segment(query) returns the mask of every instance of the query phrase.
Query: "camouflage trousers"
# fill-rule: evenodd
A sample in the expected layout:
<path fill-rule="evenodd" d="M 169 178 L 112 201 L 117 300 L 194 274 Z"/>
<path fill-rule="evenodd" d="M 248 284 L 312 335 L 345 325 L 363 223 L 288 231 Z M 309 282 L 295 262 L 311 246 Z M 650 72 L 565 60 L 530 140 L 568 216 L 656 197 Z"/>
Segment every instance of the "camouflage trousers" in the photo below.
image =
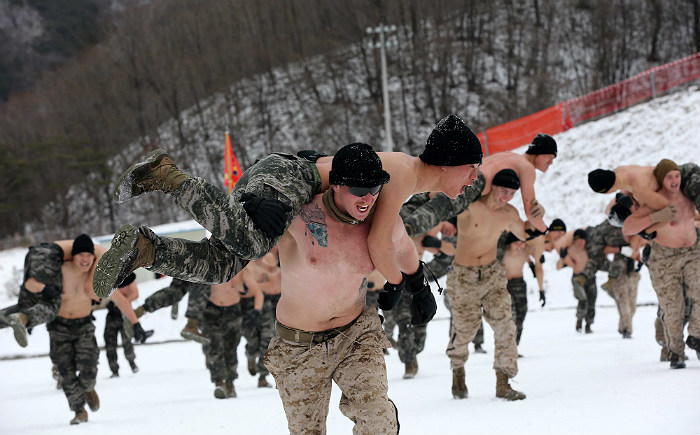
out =
<path fill-rule="evenodd" d="M 265 376 L 270 373 L 264 363 L 264 357 L 268 349 L 270 341 L 275 337 L 276 333 L 275 329 L 276 317 L 276 307 L 282 294 L 270 295 L 266 294 L 261 317 L 258 329 L 259 333 L 259 351 L 257 356 L 258 358 L 256 366 L 257 374 Z"/>
<path fill-rule="evenodd" d="M 28 318 L 27 328 L 31 328 L 44 323 L 48 323 L 55 319 L 60 309 L 61 303 L 61 296 L 53 298 L 48 298 L 41 296 L 38 303 L 22 311 Z"/>
<path fill-rule="evenodd" d="M 263 358 L 268 348 L 270 340 L 275 336 L 276 308 L 280 295 L 277 295 L 266 295 L 258 325 L 254 328 L 250 328 L 242 327 L 243 336 L 246 340 L 245 352 L 248 359 L 253 359 L 257 360 L 256 365 L 257 374 L 266 375 L 270 373 L 265 366 Z M 241 298 L 242 317 L 245 319 L 249 312 L 254 309 L 254 298 Z"/>
<path fill-rule="evenodd" d="M 298 343 L 276 337 L 272 339 L 265 360 L 265 364 L 274 378 L 285 410 L 290 434 L 325 434 L 333 381 L 342 391 L 339 407 L 341 412 L 354 422 L 353 434 L 396 434 L 399 430 L 397 409 L 388 396 L 388 384 L 385 361 L 382 349 L 391 346 L 382 330 L 380 319 L 374 309 L 367 307 L 350 328 L 327 341 L 313 345 Z"/>
<path fill-rule="evenodd" d="M 384 321 L 382 325 L 384 331 L 387 338 L 392 338 L 394 330 L 397 325 L 394 314 L 393 310 L 386 311 L 382 310 L 382 314 Z"/>
<path fill-rule="evenodd" d="M 684 194 L 692 200 L 697 210 L 700 211 L 700 168 L 697 164 L 691 163 L 688 163 L 680 165 L 681 175 L 681 187 Z"/>
<path fill-rule="evenodd" d="M 92 316 L 80 319 L 69 319 L 57 317 L 47 325 L 50 339 L 50 357 L 53 363 L 57 367 L 61 382 L 62 388 L 66 396 L 71 410 L 76 412 L 82 410 L 85 404 L 85 393 L 95 389 L 99 351 L 95 336 L 95 327 L 92 322 Z"/>
<path fill-rule="evenodd" d="M 398 327 L 398 352 L 400 360 L 404 364 L 416 361 L 416 355 L 424 350 L 427 332 L 427 325 L 417 326 L 411 325 L 411 320 L 412 316 L 411 312 L 412 296 L 405 291 L 399 303 L 392 311 L 395 320 Z"/>
<path fill-rule="evenodd" d="M 509 279 L 507 283 L 507 289 L 511 297 L 512 303 L 513 320 L 514 320 L 517 332 L 516 339 L 516 344 L 519 344 L 522 334 L 524 321 L 527 314 L 528 307 L 527 300 L 527 285 L 522 277 L 518 278 Z"/>
<path fill-rule="evenodd" d="M 315 164 L 307 159 L 284 153 L 274 153 L 262 159 L 243 173 L 230 195 L 203 179 L 194 177 L 182 183 L 174 193 L 175 202 L 195 220 L 212 233 L 211 238 L 197 242 L 181 239 L 173 239 L 157 236 L 143 226 L 142 231 L 156 246 L 156 258 L 151 270 L 189 281 L 216 284 L 228 281 L 244 267 L 249 260 L 259 259 L 271 250 L 278 242 L 280 237 L 271 237 L 260 230 L 252 221 L 244 209 L 240 199 L 243 193 L 252 193 L 260 197 L 279 200 L 292 207 L 292 211 L 287 214 L 286 229 L 304 205 L 320 192 L 321 179 Z"/>
<path fill-rule="evenodd" d="M 124 329 L 122 315 L 119 309 L 115 306 L 111 309 L 108 303 L 108 311 L 106 316 L 105 325 L 103 336 L 105 343 L 105 350 L 110 370 L 114 373 L 118 372 L 119 368 L 117 351 L 118 345 L 118 336 L 120 333 L 125 357 L 129 362 L 134 362 L 136 357 L 134 350 L 134 346 L 126 335 Z M 111 301 L 110 304 L 114 305 Z"/>
<path fill-rule="evenodd" d="M 586 280 L 585 284 L 581 287 L 573 278 L 583 273 L 572 275 L 572 282 L 575 297 L 578 301 L 576 312 L 576 319 L 585 319 L 587 324 L 593 324 L 595 316 L 595 305 L 597 297 L 597 287 L 595 278 Z"/>
<path fill-rule="evenodd" d="M 382 290 L 381 289 L 374 291 L 368 290 L 366 293 L 366 306 L 369 307 L 373 307 L 378 310 L 378 304 L 379 292 Z"/>
<path fill-rule="evenodd" d="M 466 267 L 455 264 L 447 277 L 447 286 L 450 290 L 450 298 L 452 317 L 450 340 L 446 351 L 453 369 L 464 366 L 469 356 L 468 344 L 475 336 L 483 316 L 494 331 L 495 351 L 494 369 L 501 371 L 511 378 L 518 374 L 517 358 L 516 329 L 513 320 L 511 298 L 506 288 L 507 282 L 503 266 L 496 260 L 489 265 L 478 267 Z"/>
<path fill-rule="evenodd" d="M 586 249 L 589 259 L 582 272 L 587 279 L 595 278 L 595 275 L 598 270 L 607 271 L 609 270 L 610 265 L 604 252 L 605 246 L 624 246 L 628 245 L 620 228 L 612 225 L 606 220 L 597 226 L 589 227 L 586 231 L 587 236 L 586 243 Z M 613 278 L 615 272 L 613 270 Z"/>
<path fill-rule="evenodd" d="M 628 273 L 624 273 L 619 276 L 615 282 L 613 288 L 614 297 L 620 317 L 619 321 L 618 330 L 621 334 L 624 331 L 631 333 L 633 332 L 632 323 L 632 319 L 636 311 L 637 295 L 640 278 L 640 274 L 634 270 Z"/>
<path fill-rule="evenodd" d="M 483 322 L 481 320 L 479 328 L 475 336 L 471 342 L 476 346 L 481 346 L 484 342 L 484 329 Z M 446 307 L 450 313 L 450 328 L 448 329 L 448 333 L 451 333 L 451 326 L 452 322 L 451 309 L 449 297 L 449 289 L 445 288 L 443 291 L 443 297 L 444 303 Z M 452 267 L 449 268 L 452 270 Z"/>
<path fill-rule="evenodd" d="M 659 308 L 661 312 L 661 320 L 669 349 L 678 355 L 683 356 L 685 347 L 683 325 L 686 306 L 682 290 L 685 286 L 686 295 L 694 307 L 700 307 L 700 237 L 693 246 L 685 248 L 670 248 L 654 242 L 648 264 L 652 284 L 659 300 Z M 692 308 L 688 325 L 688 334 L 695 337 L 700 337 L 700 310 Z"/>
<path fill-rule="evenodd" d="M 206 358 L 206 365 L 210 372 L 210 379 L 214 383 L 228 380 L 232 381 L 238 378 L 237 370 L 238 364 L 237 350 L 241 337 L 242 318 L 240 303 L 225 307 L 218 306 L 209 301 L 206 306 L 203 313 L 202 328 L 202 334 L 211 340 L 209 344 L 202 345 Z"/>
<path fill-rule="evenodd" d="M 458 215 L 468 208 L 469 204 L 479 199 L 485 186 L 485 179 L 481 171 L 472 186 L 468 186 L 457 198 L 451 199 L 443 193 L 440 193 L 419 207 L 415 209 L 411 215 L 403 219 L 408 235 L 413 238 L 424 234 L 443 221 Z"/>
<path fill-rule="evenodd" d="M 185 316 L 189 318 L 201 320 L 203 311 L 208 299 L 210 292 L 210 286 L 205 284 L 194 283 L 174 278 L 169 286 L 164 288 L 147 297 L 143 304 L 146 311 L 150 313 L 162 308 L 167 307 L 179 302 L 188 293 L 188 307 Z"/>

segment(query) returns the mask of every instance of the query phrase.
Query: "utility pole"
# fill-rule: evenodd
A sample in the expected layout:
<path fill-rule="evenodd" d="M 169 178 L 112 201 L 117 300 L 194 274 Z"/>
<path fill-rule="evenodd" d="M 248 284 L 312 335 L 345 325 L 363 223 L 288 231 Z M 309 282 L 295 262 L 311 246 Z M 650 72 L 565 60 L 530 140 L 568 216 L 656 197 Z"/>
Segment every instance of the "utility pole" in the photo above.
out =
<path fill-rule="evenodd" d="M 389 26 L 382 24 L 376 27 L 368 27 L 366 30 L 367 34 L 379 34 L 379 42 L 370 41 L 367 46 L 371 49 L 379 48 L 380 52 L 381 66 L 382 89 L 384 110 L 385 132 L 385 142 L 384 151 L 391 152 L 394 147 L 391 130 L 391 117 L 388 93 L 387 80 L 386 47 L 396 47 L 398 44 L 395 38 L 388 40 L 386 34 L 397 30 L 395 25 Z"/>

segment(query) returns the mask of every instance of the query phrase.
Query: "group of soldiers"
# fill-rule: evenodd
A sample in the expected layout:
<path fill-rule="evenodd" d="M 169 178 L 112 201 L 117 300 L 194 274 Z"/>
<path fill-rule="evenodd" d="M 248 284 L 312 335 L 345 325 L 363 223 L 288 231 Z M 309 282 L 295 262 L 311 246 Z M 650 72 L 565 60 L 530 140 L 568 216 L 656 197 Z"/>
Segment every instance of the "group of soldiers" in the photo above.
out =
<path fill-rule="evenodd" d="M 74 310 L 69 288 L 88 303 L 107 297 L 122 310 L 138 341 L 148 337 L 138 321 L 144 314 L 174 304 L 189 292 L 188 323 L 181 335 L 202 342 L 216 398 L 236 397 L 237 346 L 244 335 L 249 373 L 260 375 L 258 386 L 268 387 L 267 374 L 272 374 L 292 433 L 324 433 L 332 381 L 343 391 L 339 409 L 354 422 L 356 433 L 398 433 L 398 411 L 387 395 L 385 352 L 391 345 L 393 323 L 399 328 L 397 348 L 408 380 L 418 373 L 417 355 L 424 347 L 428 323 L 438 309 L 429 282 L 447 274 L 445 296 L 452 318 L 446 351 L 452 370 L 451 394 L 457 399 L 468 398 L 465 368 L 472 340 L 478 350 L 483 342 L 483 318 L 493 330 L 497 397 L 510 401 L 527 398 L 508 382 L 518 374 L 518 348 L 527 311 L 527 291 L 522 272 L 528 263 L 538 281 L 540 305 L 546 304 L 542 267 L 545 252 L 558 252 L 559 267 L 572 266 L 572 289 L 577 301 L 576 331 L 590 333 L 595 314 L 595 271 L 608 270 L 610 280 L 603 287 L 612 293 L 620 311 L 620 335 L 630 338 L 643 245 L 652 246 L 647 263 L 659 301 L 659 323 L 671 368 L 684 368 L 683 315 L 687 306 L 681 290 L 696 305 L 700 292 L 700 259 L 695 214 L 700 207 L 700 169 L 693 162 L 679 166 L 665 159 L 653 167 L 629 166 L 591 171 L 588 184 L 598 193 L 620 192 L 610 204 L 609 218 L 597 226 L 569 230 L 560 218 L 544 224 L 545 209 L 535 196 L 536 171 L 545 172 L 557 157 L 557 143 L 550 135 L 538 134 L 523 154 L 504 152 L 484 157 L 479 139 L 459 117 L 450 114 L 435 126 L 418 158 L 401 153 L 376 153 L 368 144 L 347 144 L 332 157 L 306 150 L 295 156 L 277 152 L 262 159 L 245 172 L 230 196 L 205 180 L 185 174 L 164 150 L 155 150 L 125 171 L 115 190 L 115 201 L 122 202 L 151 191 L 165 192 L 213 235 L 198 242 L 156 235 L 150 228 L 125 225 L 116 233 L 109 251 L 73 247 L 56 258 L 63 281 L 54 283 L 61 307 L 51 324 L 65 325 L 51 333 L 52 353 L 77 424 L 87 420 L 84 404 L 95 410 L 94 375 L 66 365 L 54 344 L 80 333 L 89 339 L 90 310 Z M 152 295 L 134 311 L 129 305 L 129 277 L 139 266 L 174 278 L 170 286 Z M 30 308 L 0 318 L 21 343 L 22 329 L 38 323 Z M 700 351 L 700 311 L 690 310 L 687 346 Z M 34 293 L 52 288 L 26 265 L 24 287 Z M 525 217 L 509 203 L 520 190 Z M 434 254 L 428 266 L 420 261 L 425 250 Z M 378 310 L 387 317 L 384 330 Z M 84 252 L 93 258 L 78 263 Z M 79 272 L 66 268 L 76 262 Z M 33 288 L 32 278 L 44 283 Z M 616 256 L 608 265 L 606 254 Z"/>

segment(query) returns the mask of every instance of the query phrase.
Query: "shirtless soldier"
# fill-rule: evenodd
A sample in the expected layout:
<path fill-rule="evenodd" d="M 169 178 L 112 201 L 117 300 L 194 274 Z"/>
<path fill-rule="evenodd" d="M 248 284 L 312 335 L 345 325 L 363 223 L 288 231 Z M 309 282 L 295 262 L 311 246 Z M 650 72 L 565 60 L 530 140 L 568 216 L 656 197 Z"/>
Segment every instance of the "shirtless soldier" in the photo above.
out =
<path fill-rule="evenodd" d="M 512 317 L 511 297 L 508 292 L 505 270 L 497 258 L 497 242 L 503 231 L 510 231 L 521 240 L 528 238 L 516 208 L 508 203 L 520 186 L 517 174 L 512 169 L 504 169 L 494 175 L 490 192 L 471 204 L 468 209 L 458 216 L 458 233 L 457 250 L 452 269 L 447 276 L 452 316 L 450 339 L 446 352 L 450 360 L 453 373 L 452 393 L 454 398 L 461 399 L 468 397 L 464 368 L 469 356 L 468 345 L 477 332 L 483 315 L 494 331 L 495 346 L 496 396 L 508 400 L 518 400 L 526 398 L 525 394 L 512 389 L 508 380 L 518 373 L 517 360 L 516 329 Z"/>
<path fill-rule="evenodd" d="M 389 174 L 382 169 L 382 162 L 368 144 L 351 144 L 340 149 L 334 159 L 330 177 L 331 188 L 304 206 L 280 241 L 279 250 L 282 279 L 282 294 L 277 307 L 277 335 L 270 343 L 264 362 L 274 378 L 286 413 L 290 434 L 325 433 L 332 381 L 341 389 L 340 411 L 353 421 L 355 434 L 398 434 L 397 409 L 387 395 L 388 385 L 383 349 L 391 346 L 381 327 L 381 321 L 374 307 L 365 305 L 368 277 L 374 269 L 369 253 L 367 238 L 373 216 L 373 207 L 382 188 L 389 180 Z M 395 245 L 402 250 L 395 255 L 398 259 L 415 254 L 414 245 L 405 232 L 401 219 L 396 216 L 392 235 Z M 417 284 L 408 279 L 407 290 L 413 293 L 421 293 L 427 285 L 424 278 Z M 379 296 L 380 307 L 391 295 L 384 291 Z"/>
<path fill-rule="evenodd" d="M 653 240 L 648 264 L 651 281 L 658 297 L 663 327 L 668 343 L 670 364 L 671 368 L 685 368 L 684 356 L 683 325 L 685 307 L 683 293 L 684 285 L 687 297 L 692 301 L 693 307 L 688 325 L 688 337 L 686 344 L 700 356 L 700 311 L 694 308 L 700 306 L 700 238 L 694 224 L 693 202 L 681 190 L 681 170 L 675 163 L 669 160 L 663 160 L 654 168 L 654 174 L 661 187 L 658 191 L 670 204 L 657 212 L 648 206 L 643 206 L 627 218 L 622 230 L 624 234 L 630 236 L 655 226 L 656 236 Z"/>
<path fill-rule="evenodd" d="M 164 150 L 156 150 L 124 173 L 116 189 L 115 198 L 121 202 L 143 193 L 157 190 L 173 194 L 176 203 L 213 234 L 211 238 L 197 242 L 158 236 L 146 227 L 136 228 L 126 224 L 115 235 L 111 248 L 98 264 L 94 280 L 97 294 L 103 297 L 109 294 L 123 278 L 139 266 L 171 276 L 195 282 L 212 283 L 225 282 L 243 268 L 247 262 L 261 257 L 274 246 L 305 203 L 328 189 L 333 158 L 313 156 L 311 160 L 282 153 L 275 153 L 261 160 L 245 172 L 230 195 L 201 179 L 192 177 L 180 171 Z M 412 194 L 430 191 L 444 192 L 449 198 L 455 198 L 476 179 L 476 167 L 481 164 L 483 153 L 479 140 L 463 121 L 454 115 L 449 115 L 438 123 L 426 142 L 426 146 L 419 158 L 402 153 L 380 153 L 383 167 L 390 175 L 392 181 L 384 187 L 384 193 L 378 201 L 368 242 L 372 261 L 386 279 L 385 289 L 399 295 L 406 285 L 404 277 L 420 273 L 417 255 L 400 269 L 393 244 L 392 230 L 402 205 Z"/>

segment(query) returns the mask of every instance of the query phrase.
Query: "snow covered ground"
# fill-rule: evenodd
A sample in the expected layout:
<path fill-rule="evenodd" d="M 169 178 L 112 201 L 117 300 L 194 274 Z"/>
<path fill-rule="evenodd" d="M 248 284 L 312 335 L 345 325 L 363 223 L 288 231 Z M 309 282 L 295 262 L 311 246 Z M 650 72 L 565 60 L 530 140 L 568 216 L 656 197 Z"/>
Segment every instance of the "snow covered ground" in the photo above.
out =
<path fill-rule="evenodd" d="M 667 363 L 658 362 L 660 348 L 653 339 L 656 299 L 645 267 L 642 272 L 632 340 L 623 340 L 617 332 L 618 315 L 611 297 L 599 290 L 594 334 L 575 333 L 575 302 L 570 285 L 571 269 L 555 271 L 556 256 L 547 254 L 544 266 L 547 306 L 539 308 L 536 282 L 528 270 L 524 273 L 528 286 L 529 310 L 520 347 L 519 374 L 511 384 L 527 394 L 527 400 L 510 403 L 496 399 L 492 331 L 485 327 L 485 347 L 489 354 L 472 354 L 466 366 L 469 399 L 457 401 L 451 398 L 451 373 L 445 351 L 448 338 L 448 315 L 438 295 L 439 313 L 429 325 L 426 349 L 418 356 L 419 372 L 415 379 L 402 380 L 404 368 L 394 350 L 386 357 L 390 396 L 398 406 L 402 434 L 695 434 L 700 433 L 700 363 L 690 349 L 686 370 L 670 370 Z M 236 399 L 215 400 L 200 345 L 180 340 L 179 333 L 185 322 L 183 316 L 173 322 L 168 308 L 142 317 L 143 327 L 157 331 L 148 344 L 135 347 L 140 372 L 132 375 L 120 349 L 121 378 L 110 379 L 105 354 L 101 354 L 96 388 L 101 398 L 101 410 L 90 414 L 88 424 L 68 426 L 71 415 L 62 391 L 54 389 L 48 352 L 48 334 L 43 326 L 34 329 L 26 349 L 16 345 L 10 329 L 0 330 L 0 434 L 187 434 L 191 433 L 276 434 L 287 433 L 286 420 L 276 389 L 257 389 L 257 380 L 246 372 L 243 340 L 238 350 L 240 365 Z M 604 217 L 601 210 L 611 197 L 592 193 L 586 184 L 586 173 L 597 167 L 611 168 L 625 164 L 655 164 L 660 158 L 700 162 L 700 92 L 695 86 L 557 135 L 559 156 L 547 174 L 537 174 L 536 195 L 547 210 L 546 222 L 560 216 L 570 228 L 598 224 Z M 16 302 L 6 296 L 5 287 L 16 285 L 26 249 L 0 251 L 0 305 L 5 306 Z M 328 421 L 328 434 L 352 433 L 352 423 L 338 411 L 339 390 L 334 389 Z M 168 278 L 141 283 L 139 303 L 169 282 Z M 97 338 L 101 347 L 105 312 L 96 312 Z M 604 282 L 607 274 L 598 272 L 598 284 Z M 180 313 L 185 313 L 186 298 L 180 302 Z"/>

